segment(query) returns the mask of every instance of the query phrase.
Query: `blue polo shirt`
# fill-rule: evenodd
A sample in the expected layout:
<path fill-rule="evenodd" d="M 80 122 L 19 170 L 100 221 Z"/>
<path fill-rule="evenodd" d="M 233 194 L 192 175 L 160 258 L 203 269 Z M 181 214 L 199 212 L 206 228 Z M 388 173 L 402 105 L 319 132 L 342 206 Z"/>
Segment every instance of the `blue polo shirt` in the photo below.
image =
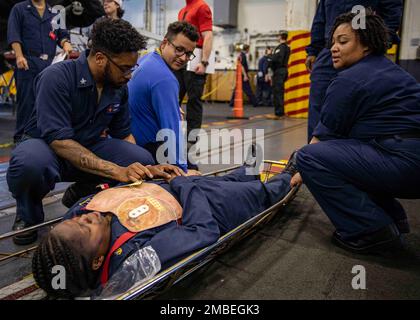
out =
<path fill-rule="evenodd" d="M 167 144 L 168 148 L 168 158 L 170 163 L 177 165 L 185 171 L 187 170 L 186 160 L 183 155 L 184 139 L 184 135 L 180 126 L 181 116 L 179 102 L 179 83 L 172 71 L 165 62 L 158 52 L 154 51 L 139 59 L 139 67 L 128 84 L 129 96 L 129 106 L 132 119 L 132 131 L 138 145 L 143 146 L 150 143 L 157 143 L 157 135 L 160 130 L 165 129 L 171 130 L 173 134 L 173 139 L 169 139 Z"/>
<path fill-rule="evenodd" d="M 337 77 L 332 81 L 327 91 L 325 101 L 322 107 L 321 119 L 313 134 L 321 140 L 326 140 L 344 138 L 367 140 L 393 135 L 416 133 L 420 133 L 420 84 L 407 72 L 384 56 L 378 56 L 370 54 L 352 66 L 338 73 Z"/>
<path fill-rule="evenodd" d="M 130 135 L 130 120 L 128 106 L 127 87 L 115 88 L 110 85 L 105 85 L 99 103 L 97 101 L 97 89 L 88 65 L 87 58 L 89 51 L 84 51 L 77 60 L 68 60 L 51 66 L 45 69 L 36 79 L 34 87 L 35 91 L 35 111 L 25 131 L 29 135 L 33 137 L 41 137 L 49 144 L 55 140 L 64 140 L 71 139 L 87 147 L 99 141 L 104 130 L 108 129 L 112 138 L 123 139 Z"/>
<path fill-rule="evenodd" d="M 9 45 L 12 43 L 17 42 L 21 44 L 23 52 L 28 61 L 30 68 L 34 68 L 37 63 L 46 63 L 38 57 L 42 54 L 48 54 L 48 64 L 51 63 L 56 53 L 56 47 L 64 39 L 70 39 L 68 31 L 64 29 L 58 29 L 53 32 L 51 21 L 56 14 L 52 13 L 51 7 L 48 4 L 42 19 L 30 0 L 17 3 L 12 9 L 8 21 L 7 40 Z"/>

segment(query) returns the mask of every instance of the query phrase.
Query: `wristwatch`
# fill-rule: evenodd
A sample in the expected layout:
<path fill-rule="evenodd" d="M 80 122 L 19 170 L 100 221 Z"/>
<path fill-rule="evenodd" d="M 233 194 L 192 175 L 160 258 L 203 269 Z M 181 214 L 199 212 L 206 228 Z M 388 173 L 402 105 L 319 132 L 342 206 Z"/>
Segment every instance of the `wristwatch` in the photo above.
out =
<path fill-rule="evenodd" d="M 201 61 L 201 64 L 205 67 L 207 67 L 209 64 L 209 62 L 207 61 Z"/>

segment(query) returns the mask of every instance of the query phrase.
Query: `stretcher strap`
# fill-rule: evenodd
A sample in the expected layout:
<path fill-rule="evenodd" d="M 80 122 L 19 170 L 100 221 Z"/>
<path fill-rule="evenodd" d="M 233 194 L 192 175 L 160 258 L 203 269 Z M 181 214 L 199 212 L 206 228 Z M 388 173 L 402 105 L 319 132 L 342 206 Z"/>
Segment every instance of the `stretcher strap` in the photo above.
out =
<path fill-rule="evenodd" d="M 101 275 L 101 285 L 103 286 L 107 283 L 109 276 L 109 267 L 110 259 L 113 253 L 125 243 L 133 237 L 139 233 L 128 231 L 122 235 L 116 240 L 108 254 L 104 263 L 104 264 Z"/>

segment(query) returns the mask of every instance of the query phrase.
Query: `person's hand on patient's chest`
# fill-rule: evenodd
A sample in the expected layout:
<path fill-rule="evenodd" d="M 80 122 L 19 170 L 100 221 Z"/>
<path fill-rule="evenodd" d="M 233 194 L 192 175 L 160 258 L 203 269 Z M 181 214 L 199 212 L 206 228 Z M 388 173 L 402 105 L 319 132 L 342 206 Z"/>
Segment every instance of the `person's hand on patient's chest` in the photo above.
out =
<path fill-rule="evenodd" d="M 126 167 L 122 167 L 119 169 L 117 174 L 114 179 L 121 182 L 125 182 L 127 183 L 134 182 L 148 178 L 153 178 L 153 174 L 151 173 L 150 168 L 144 166 L 139 163 L 134 163 Z"/>
<path fill-rule="evenodd" d="M 196 170 L 189 169 L 187 173 L 187 176 L 202 176 L 202 173 L 200 171 Z"/>
<path fill-rule="evenodd" d="M 147 167 L 153 175 L 154 178 L 162 178 L 166 180 L 171 180 L 175 177 L 180 176 L 186 176 L 186 175 L 183 170 L 176 166 L 168 164 L 160 164 L 162 165 L 148 166 Z"/>

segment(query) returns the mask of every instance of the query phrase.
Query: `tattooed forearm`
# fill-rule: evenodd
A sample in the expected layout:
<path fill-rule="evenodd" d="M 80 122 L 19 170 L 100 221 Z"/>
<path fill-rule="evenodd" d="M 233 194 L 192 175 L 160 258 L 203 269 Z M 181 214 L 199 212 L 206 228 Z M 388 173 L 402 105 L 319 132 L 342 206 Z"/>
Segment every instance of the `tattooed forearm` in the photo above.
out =
<path fill-rule="evenodd" d="M 115 165 L 114 165 L 109 162 L 101 160 L 103 162 L 102 165 L 102 170 L 106 176 L 106 177 L 113 178 L 115 174 Z"/>
<path fill-rule="evenodd" d="M 51 147 L 57 155 L 73 164 L 74 166 L 83 171 L 109 178 L 114 178 L 116 172 L 119 168 L 119 166 L 113 163 L 104 160 L 98 157 L 92 152 L 73 140 L 64 140 L 60 141 L 55 141 L 51 143 Z"/>
<path fill-rule="evenodd" d="M 80 152 L 79 156 L 80 160 L 80 166 L 85 168 L 88 169 L 92 169 L 97 168 L 98 159 L 95 157 L 89 154 L 87 154 L 84 152 Z"/>

